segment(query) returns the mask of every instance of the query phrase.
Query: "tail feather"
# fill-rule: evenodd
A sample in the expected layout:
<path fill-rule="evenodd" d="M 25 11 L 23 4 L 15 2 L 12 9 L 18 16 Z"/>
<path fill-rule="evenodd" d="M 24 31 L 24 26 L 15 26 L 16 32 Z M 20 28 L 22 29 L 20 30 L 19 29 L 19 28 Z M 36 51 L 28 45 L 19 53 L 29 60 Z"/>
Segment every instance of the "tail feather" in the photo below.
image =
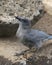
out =
<path fill-rule="evenodd" d="M 52 36 L 48 36 L 48 38 L 44 39 L 44 41 L 51 40 L 52 40 Z"/>
<path fill-rule="evenodd" d="M 50 36 L 49 35 L 48 40 L 51 40 L 52 38 L 52 36 Z"/>

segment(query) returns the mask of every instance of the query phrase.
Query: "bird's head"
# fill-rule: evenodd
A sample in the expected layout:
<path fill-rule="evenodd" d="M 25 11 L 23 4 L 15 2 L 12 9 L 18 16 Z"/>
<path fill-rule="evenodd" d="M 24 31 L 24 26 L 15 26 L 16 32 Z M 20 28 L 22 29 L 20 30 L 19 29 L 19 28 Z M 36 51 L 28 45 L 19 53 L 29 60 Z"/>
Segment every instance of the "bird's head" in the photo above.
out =
<path fill-rule="evenodd" d="M 18 17 L 14 17 L 19 20 L 19 21 L 22 25 L 24 27 L 30 27 L 31 25 L 31 21 L 25 18 L 24 19 L 17 16 Z"/>

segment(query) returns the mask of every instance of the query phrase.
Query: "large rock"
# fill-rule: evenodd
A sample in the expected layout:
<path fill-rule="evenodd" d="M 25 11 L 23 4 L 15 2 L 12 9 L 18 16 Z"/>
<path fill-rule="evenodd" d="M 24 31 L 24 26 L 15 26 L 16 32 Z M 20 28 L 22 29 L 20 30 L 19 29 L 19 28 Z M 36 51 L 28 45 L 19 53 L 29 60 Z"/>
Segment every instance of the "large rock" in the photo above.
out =
<path fill-rule="evenodd" d="M 52 0 L 42 0 L 43 3 L 46 11 L 51 15 L 52 15 Z"/>
<path fill-rule="evenodd" d="M 50 15 L 46 13 L 36 24 L 36 25 L 33 26 L 34 29 L 42 30 L 43 31 L 49 33 L 47 34 L 52 34 L 52 15 Z"/>
<path fill-rule="evenodd" d="M 36 15 L 36 16 L 41 13 L 38 11 L 41 9 L 43 9 L 43 4 L 42 6 L 41 0 L 0 0 L 0 14 L 1 16 L 4 12 L 5 13 L 10 16 L 14 16 L 15 14 L 19 16 L 25 17 L 31 19 L 33 19 L 33 16 Z"/>

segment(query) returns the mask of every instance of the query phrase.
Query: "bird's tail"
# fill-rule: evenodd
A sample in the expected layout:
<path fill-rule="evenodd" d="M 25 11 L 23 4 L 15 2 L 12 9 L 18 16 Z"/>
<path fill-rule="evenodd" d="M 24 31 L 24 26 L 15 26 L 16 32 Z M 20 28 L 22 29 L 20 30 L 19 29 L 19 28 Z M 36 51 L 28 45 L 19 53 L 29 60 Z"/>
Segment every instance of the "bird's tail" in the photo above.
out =
<path fill-rule="evenodd" d="M 51 40 L 52 38 L 52 36 L 50 36 L 49 35 L 48 40 Z"/>
<path fill-rule="evenodd" d="M 49 36 L 49 37 L 44 40 L 44 41 L 48 40 L 52 40 L 52 36 Z"/>

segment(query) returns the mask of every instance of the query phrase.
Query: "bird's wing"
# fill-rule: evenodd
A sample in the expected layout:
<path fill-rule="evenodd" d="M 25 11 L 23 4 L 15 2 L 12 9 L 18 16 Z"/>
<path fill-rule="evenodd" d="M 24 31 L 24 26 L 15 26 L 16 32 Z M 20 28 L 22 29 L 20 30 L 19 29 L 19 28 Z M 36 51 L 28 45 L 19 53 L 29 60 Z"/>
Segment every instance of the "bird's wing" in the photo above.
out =
<path fill-rule="evenodd" d="M 43 44 L 41 43 L 46 39 L 48 39 L 49 35 L 42 31 L 31 29 L 31 31 L 30 32 L 25 34 L 25 38 L 31 42 L 33 43 L 30 43 L 34 45 L 33 46 L 35 45 L 37 49 L 38 48 L 42 47 Z"/>
<path fill-rule="evenodd" d="M 31 30 L 27 35 L 26 33 L 26 38 L 33 41 L 38 41 L 43 40 L 47 38 L 48 38 L 49 35 L 42 31 L 31 29 Z"/>

